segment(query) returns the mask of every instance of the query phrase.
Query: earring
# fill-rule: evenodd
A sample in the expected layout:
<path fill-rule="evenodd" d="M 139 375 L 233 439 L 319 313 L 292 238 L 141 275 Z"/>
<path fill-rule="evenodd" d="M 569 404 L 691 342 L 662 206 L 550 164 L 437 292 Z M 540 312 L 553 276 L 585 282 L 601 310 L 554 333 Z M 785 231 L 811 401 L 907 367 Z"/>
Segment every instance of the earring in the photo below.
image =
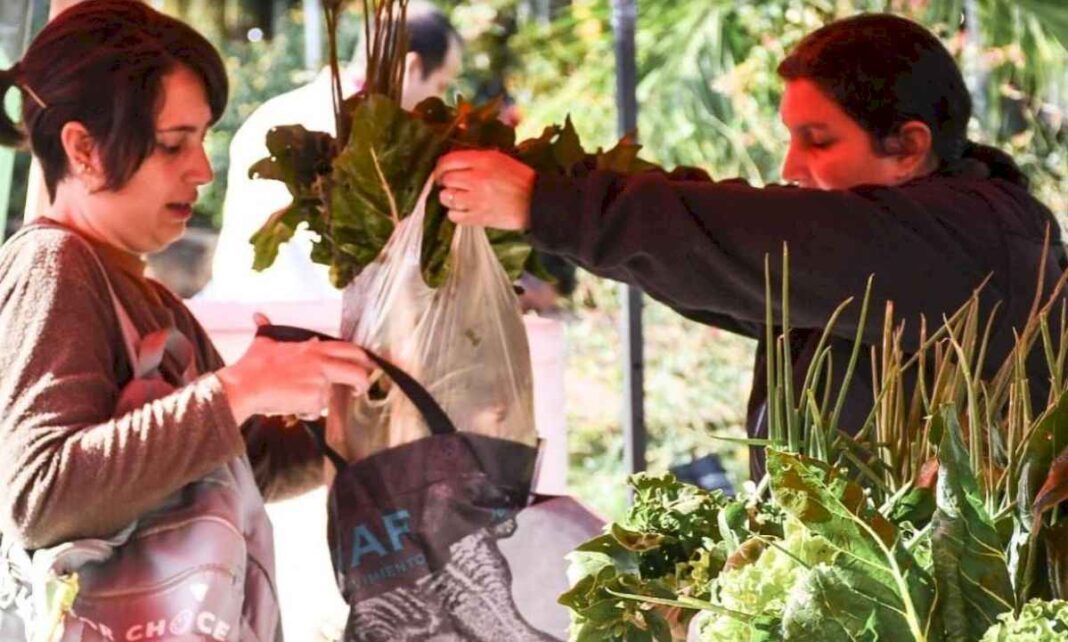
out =
<path fill-rule="evenodd" d="M 87 174 L 91 172 L 91 165 L 87 162 L 79 162 L 78 168 L 78 172 L 82 174 Z"/>

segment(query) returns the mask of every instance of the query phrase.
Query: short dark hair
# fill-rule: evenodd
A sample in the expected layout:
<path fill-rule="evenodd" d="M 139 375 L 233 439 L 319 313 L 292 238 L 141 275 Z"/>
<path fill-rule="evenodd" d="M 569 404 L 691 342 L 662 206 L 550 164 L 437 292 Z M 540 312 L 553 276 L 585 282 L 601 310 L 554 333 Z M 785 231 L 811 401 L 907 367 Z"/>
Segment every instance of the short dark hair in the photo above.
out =
<path fill-rule="evenodd" d="M 444 65 L 449 46 L 460 46 L 461 37 L 444 13 L 436 9 L 427 9 L 416 12 L 409 16 L 407 21 L 408 51 L 419 55 L 422 65 L 424 79 Z"/>
<path fill-rule="evenodd" d="M 17 126 L 6 113 L 0 114 L 0 143 L 18 145 L 28 138 L 32 153 L 40 160 L 49 197 L 54 199 L 57 185 L 71 172 L 60 137 L 65 123 L 82 122 L 99 147 L 106 181 L 105 189 L 120 189 L 153 151 L 155 144 L 155 119 L 162 106 L 162 78 L 180 64 L 189 68 L 203 80 L 214 124 L 222 116 L 228 97 L 228 84 L 224 65 L 216 49 L 191 27 L 148 6 L 139 0 L 95 0 L 74 5 L 49 22 L 33 41 L 20 63 L 0 74 L 0 95 L 14 85 L 23 89 L 22 127 Z"/>
<path fill-rule="evenodd" d="M 1027 187 L 1027 179 L 1009 156 L 997 149 L 969 142 L 966 131 L 972 112 L 972 102 L 961 72 L 950 54 L 936 36 L 919 24 L 893 14 L 862 14 L 833 22 L 807 35 L 779 65 L 778 74 L 785 80 L 807 79 L 813 82 L 823 93 L 837 104 L 871 136 L 875 151 L 884 155 L 890 153 L 887 143 L 909 121 L 922 121 L 931 131 L 933 151 L 943 171 L 952 172 L 966 160 L 978 161 L 986 165 L 988 174 Z"/>

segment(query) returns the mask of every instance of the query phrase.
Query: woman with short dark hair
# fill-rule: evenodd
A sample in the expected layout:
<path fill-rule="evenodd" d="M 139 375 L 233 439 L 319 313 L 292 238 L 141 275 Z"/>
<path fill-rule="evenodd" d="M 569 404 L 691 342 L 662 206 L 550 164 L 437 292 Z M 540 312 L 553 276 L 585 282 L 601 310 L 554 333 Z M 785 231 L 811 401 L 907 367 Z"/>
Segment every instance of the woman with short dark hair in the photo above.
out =
<path fill-rule="evenodd" d="M 781 278 L 780 258 L 784 244 L 789 247 L 793 370 L 798 388 L 834 309 L 849 297 L 862 298 L 869 275 L 874 275 L 872 311 L 892 300 L 896 317 L 908 323 L 902 348 L 917 350 L 921 315 L 934 327 L 964 304 L 989 274 L 992 278 L 978 294 L 985 319 L 999 302 L 982 374 L 1002 363 L 1029 315 L 1039 273 L 1043 274 L 1046 298 L 1062 273 L 1063 255 L 1058 227 L 1049 210 L 1028 192 L 1025 177 L 1006 154 L 968 141 L 965 134 L 972 107 L 959 70 L 940 41 L 920 25 L 894 15 L 872 14 L 836 21 L 806 36 L 778 69 L 786 84 L 780 114 L 791 135 L 782 174 L 793 186 L 752 187 L 739 180 L 713 182 L 690 171 L 684 178 L 657 173 L 628 177 L 602 170 L 576 180 L 540 174 L 507 156 L 492 152 L 455 152 L 438 162 L 441 199 L 454 222 L 528 231 L 537 249 L 565 257 L 601 276 L 632 283 L 689 318 L 754 338 L 759 342 L 746 424 L 750 437 L 766 437 L 765 257 L 770 256 L 774 280 Z M 839 427 L 850 432 L 860 430 L 873 404 L 871 371 L 860 366 L 849 388 Z M 830 343 L 836 385 L 842 381 L 859 317 L 859 305 L 852 305 L 835 325 Z M 1032 398 L 1044 401 L 1049 383 L 1039 354 L 1029 364 Z M 862 338 L 867 347 L 880 344 L 883 316 L 871 313 Z M 763 475 L 762 450 L 751 450 L 751 475 Z M 1046 229 L 1050 230 L 1053 248 L 1042 264 Z"/>
<path fill-rule="evenodd" d="M 233 491 L 238 504 L 226 508 L 239 517 L 242 558 L 235 562 L 239 576 L 227 596 L 245 605 L 242 623 L 196 620 L 210 639 L 276 639 L 280 630 L 273 580 L 273 547 L 263 502 L 302 492 L 322 483 L 322 458 L 311 435 L 273 415 L 321 415 L 332 384 L 364 389 L 369 365 L 361 349 L 341 342 L 278 343 L 257 337 L 241 359 L 226 367 L 204 331 L 180 300 L 144 274 L 143 254 L 159 251 L 183 235 L 200 187 L 213 178 L 203 139 L 224 110 L 227 98 L 226 72 L 216 50 L 190 27 L 135 0 L 96 0 L 76 5 L 53 19 L 33 41 L 21 62 L 0 75 L 1 87 L 16 86 L 23 95 L 22 128 L 0 112 L 0 131 L 6 144 L 27 141 L 42 165 L 51 203 L 45 218 L 23 228 L 0 249 L 0 527 L 4 541 L 39 550 L 70 540 L 111 537 L 163 504 L 180 508 L 197 495 L 185 491 L 204 479 Z M 172 550 L 177 559 L 159 560 L 160 565 L 191 562 Z M 219 542 L 203 541 L 204 551 Z"/>

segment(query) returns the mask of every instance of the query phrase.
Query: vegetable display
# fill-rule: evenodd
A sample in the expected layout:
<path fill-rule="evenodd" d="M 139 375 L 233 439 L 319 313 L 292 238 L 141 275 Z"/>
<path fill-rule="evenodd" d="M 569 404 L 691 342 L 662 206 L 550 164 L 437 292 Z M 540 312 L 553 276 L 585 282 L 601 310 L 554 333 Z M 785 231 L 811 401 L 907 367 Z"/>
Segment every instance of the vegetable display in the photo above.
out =
<path fill-rule="evenodd" d="M 978 377 L 991 327 L 980 318 L 978 294 L 934 332 L 922 331 L 920 351 L 907 355 L 901 348 L 903 332 L 887 309 L 883 343 L 871 352 L 871 363 L 858 366 L 860 336 L 850 364 L 833 364 L 822 344 L 808 372 L 796 378 L 789 361 L 789 259 L 783 252 L 782 318 L 772 318 L 772 282 L 767 278 L 767 325 L 775 329 L 769 352 L 769 440 L 750 442 L 765 449 L 768 475 L 743 497 L 729 498 L 677 482 L 671 476 L 634 476 L 635 503 L 628 517 L 571 554 L 573 588 L 559 600 L 573 611 L 572 640 L 647 641 L 692 640 L 696 642 L 824 640 L 828 641 L 973 642 L 1068 639 L 1064 598 L 1068 591 L 1068 393 L 1064 370 L 1068 355 L 1068 328 L 1051 329 L 1050 314 L 1061 302 L 1065 276 L 1046 301 L 1038 301 L 1013 350 L 993 378 Z M 849 380 L 830 390 L 820 371 L 871 367 L 875 377 L 875 401 L 867 422 L 850 436 L 836 426 L 836 399 Z M 1044 357 L 1052 385 L 1045 407 L 1033 408 L 1025 365 L 1030 354 Z M 866 323 L 871 283 L 860 308 L 860 328 Z M 837 319 L 853 302 L 845 302 L 830 320 L 824 339 Z M 804 381 L 795 391 L 787 382 Z"/>

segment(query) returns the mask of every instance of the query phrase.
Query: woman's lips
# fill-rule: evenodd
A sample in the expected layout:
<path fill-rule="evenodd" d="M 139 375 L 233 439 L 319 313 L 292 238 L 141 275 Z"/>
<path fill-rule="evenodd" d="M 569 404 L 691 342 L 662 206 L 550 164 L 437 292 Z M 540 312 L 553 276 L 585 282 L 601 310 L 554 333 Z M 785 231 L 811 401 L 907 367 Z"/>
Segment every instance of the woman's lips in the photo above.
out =
<path fill-rule="evenodd" d="M 192 216 L 193 210 L 192 204 L 186 203 L 171 203 L 166 206 L 167 210 L 174 214 L 177 217 L 183 220 L 187 220 Z"/>

